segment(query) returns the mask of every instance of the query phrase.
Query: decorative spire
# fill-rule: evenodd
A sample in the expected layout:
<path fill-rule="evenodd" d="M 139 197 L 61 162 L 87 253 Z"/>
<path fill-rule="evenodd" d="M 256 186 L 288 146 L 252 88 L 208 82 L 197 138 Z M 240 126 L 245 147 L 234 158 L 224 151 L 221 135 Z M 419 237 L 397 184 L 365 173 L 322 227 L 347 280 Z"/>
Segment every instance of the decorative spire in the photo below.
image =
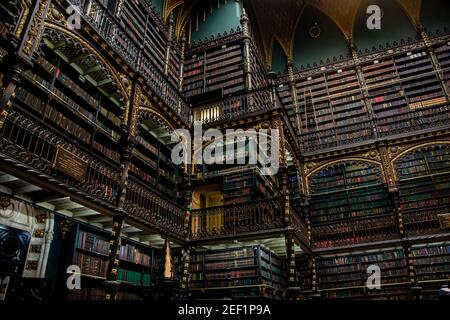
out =
<path fill-rule="evenodd" d="M 171 254 L 170 243 L 169 239 L 166 239 L 165 242 L 165 254 L 164 273 L 164 279 L 172 279 L 173 275 L 172 270 L 172 261 Z"/>
<path fill-rule="evenodd" d="M 247 14 L 245 8 L 242 8 L 242 14 L 240 22 L 242 27 L 244 37 L 248 37 L 250 36 L 249 31 L 249 19 Z"/>

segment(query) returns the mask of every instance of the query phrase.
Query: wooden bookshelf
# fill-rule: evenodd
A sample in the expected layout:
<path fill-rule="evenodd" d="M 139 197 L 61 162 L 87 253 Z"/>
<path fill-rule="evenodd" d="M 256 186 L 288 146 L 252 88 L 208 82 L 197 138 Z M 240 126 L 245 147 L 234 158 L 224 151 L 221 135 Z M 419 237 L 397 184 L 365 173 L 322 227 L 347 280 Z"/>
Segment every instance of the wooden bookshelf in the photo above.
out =
<path fill-rule="evenodd" d="M 221 89 L 223 96 L 244 89 L 244 74 L 242 66 L 243 62 L 243 46 L 239 43 L 229 44 L 200 53 L 189 56 L 185 63 L 184 84 L 184 93 L 186 97 L 194 96 Z"/>
<path fill-rule="evenodd" d="M 249 202 L 261 199 L 271 198 L 275 196 L 277 192 L 276 186 L 273 179 L 269 177 L 261 175 L 260 170 L 250 170 L 245 173 L 241 173 L 224 177 L 223 188 L 223 201 L 224 205 L 237 204 Z"/>
<path fill-rule="evenodd" d="M 16 102 L 29 109 L 37 116 L 41 118 L 50 125 L 68 134 L 79 141 L 82 145 L 91 150 L 96 156 L 118 164 L 120 160 L 117 143 L 119 138 L 121 106 L 117 100 L 97 88 L 81 75 L 71 66 L 50 50 L 45 50 L 46 55 L 40 58 L 34 69 L 26 71 L 23 75 L 23 86 L 17 90 Z"/>
<path fill-rule="evenodd" d="M 184 78 L 184 95 L 201 103 L 210 100 L 217 100 L 235 94 L 242 92 L 246 89 L 244 69 L 245 58 L 243 41 L 242 37 L 231 36 L 222 38 L 220 46 L 205 45 L 204 47 L 200 46 L 195 46 L 189 49 L 186 55 Z M 253 89 L 264 87 L 267 85 L 263 64 L 259 56 L 255 45 L 250 41 L 249 59 L 250 63 L 250 75 Z M 228 112 L 225 110 L 219 110 L 220 114 Z M 240 107 L 235 105 L 234 109 Z M 259 102 L 255 100 L 255 105 Z"/>
<path fill-rule="evenodd" d="M 445 43 L 441 44 L 435 48 L 435 53 L 438 60 L 443 73 L 446 87 L 450 89 L 450 42 Z"/>
<path fill-rule="evenodd" d="M 293 90 L 287 74 L 276 81 L 278 95 L 287 112 L 293 126 L 297 129 L 304 149 L 308 152 L 337 147 L 418 130 L 429 130 L 433 128 L 433 124 L 447 121 L 447 100 L 440 80 L 442 72 L 445 85 L 450 88 L 449 56 L 448 43 L 438 43 L 434 48 L 441 70 L 435 70 L 432 62 L 432 58 L 422 45 L 401 47 L 388 51 L 384 56 L 376 55 L 361 59 L 362 80 L 358 81 L 356 68 L 351 60 L 315 69 L 294 72 Z M 293 91 L 295 89 L 298 103 L 298 114 L 294 105 Z M 366 104 L 363 96 L 368 93 Z"/>
<path fill-rule="evenodd" d="M 412 257 L 417 279 L 419 283 L 437 280 L 446 280 L 450 281 L 450 243 L 431 244 L 415 245 L 411 246 Z"/>
<path fill-rule="evenodd" d="M 292 205 L 296 212 L 302 212 L 301 210 L 302 196 L 302 192 L 300 188 L 301 183 L 299 175 L 297 171 L 297 169 L 294 165 L 288 167 L 289 172 L 288 179 L 288 186 L 290 201 L 291 205 Z"/>
<path fill-rule="evenodd" d="M 153 64 L 159 72 L 164 73 L 165 63 L 165 55 L 167 43 L 167 33 L 153 20 L 149 10 L 152 10 L 144 0 L 133 0 L 131 1 L 126 1 L 122 7 L 120 17 L 120 24 L 128 34 L 136 43 L 141 44 L 143 50 L 141 51 Z"/>
<path fill-rule="evenodd" d="M 110 232 L 101 230 L 88 225 L 78 223 L 73 247 L 73 257 L 70 263 L 80 267 L 81 277 L 85 280 L 86 286 L 79 292 L 69 291 L 68 299 L 77 299 L 100 300 L 104 299 L 104 291 L 102 288 L 102 282 L 106 279 L 108 266 L 108 257 L 110 249 Z M 162 250 L 149 247 L 126 238 L 122 238 L 119 256 L 118 281 L 127 286 L 132 287 L 148 287 L 161 275 L 162 261 Z M 138 299 L 137 295 L 124 291 L 118 297 Z"/>
<path fill-rule="evenodd" d="M 193 253 L 190 266 L 190 286 L 194 294 L 197 289 L 211 290 L 215 291 L 221 289 L 220 294 L 231 298 L 238 298 L 261 297 L 261 293 L 258 287 L 262 285 L 274 288 L 282 288 L 285 283 L 285 274 L 284 267 L 280 259 L 274 254 L 260 246 L 247 247 L 223 250 L 215 250 Z"/>
<path fill-rule="evenodd" d="M 383 249 L 360 253 L 336 255 L 332 257 L 324 257 L 318 260 L 318 276 L 319 288 L 327 298 L 376 299 L 409 299 L 411 292 L 406 288 L 410 280 L 408 275 L 406 258 L 403 249 Z M 367 270 L 370 265 L 376 265 L 380 267 L 381 273 L 381 290 L 376 289 L 372 290 L 368 289 L 366 283 L 369 275 Z"/>
<path fill-rule="evenodd" d="M 303 255 L 299 255 L 296 261 L 297 273 L 298 283 L 298 287 L 304 292 L 312 291 L 312 264 L 310 258 L 310 257 Z"/>
<path fill-rule="evenodd" d="M 398 160 L 395 167 L 399 181 L 400 208 L 403 214 L 405 228 L 408 235 L 419 235 L 442 232 L 437 214 L 449 213 L 450 208 L 449 198 L 450 196 L 450 174 L 448 165 L 450 161 L 450 148 L 446 145 L 439 145 L 426 149 L 422 149 L 406 155 Z"/>
<path fill-rule="evenodd" d="M 149 187 L 163 195 L 168 199 L 174 202 L 180 201 L 178 185 L 181 181 L 178 169 L 170 160 L 170 156 L 171 152 L 168 146 L 165 145 L 155 137 L 144 127 L 140 125 L 136 139 L 137 144 L 132 153 L 133 156 L 130 167 L 130 172 L 131 176 L 144 182 Z"/>
<path fill-rule="evenodd" d="M 314 247 L 319 248 L 346 245 L 369 241 L 385 237 L 387 233 L 396 231 L 388 229 L 396 225 L 391 215 L 392 210 L 389 202 L 387 189 L 382 180 L 381 173 L 381 168 L 365 163 L 343 163 L 318 172 L 310 179 L 311 201 L 311 221 L 313 228 L 313 237 Z"/>

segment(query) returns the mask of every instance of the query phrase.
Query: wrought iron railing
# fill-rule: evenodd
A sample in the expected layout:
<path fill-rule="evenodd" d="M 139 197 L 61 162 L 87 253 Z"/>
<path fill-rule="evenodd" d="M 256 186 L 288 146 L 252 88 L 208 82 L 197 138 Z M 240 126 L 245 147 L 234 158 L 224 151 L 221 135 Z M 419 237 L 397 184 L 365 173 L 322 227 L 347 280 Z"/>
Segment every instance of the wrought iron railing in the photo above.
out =
<path fill-rule="evenodd" d="M 142 51 L 141 45 L 135 42 L 120 25 L 117 20 L 102 3 L 97 0 L 66 0 L 71 4 L 78 8 L 82 16 L 97 33 L 133 68 L 142 74 L 150 88 L 163 100 L 165 104 L 178 114 L 181 119 L 187 124 L 189 124 L 190 118 L 190 108 L 178 91 L 174 88 L 165 75 L 160 72 L 153 63 Z"/>
<path fill-rule="evenodd" d="M 450 105 L 443 105 L 436 107 L 436 106 L 414 110 L 404 113 L 388 117 L 375 119 L 375 123 L 379 137 L 384 137 L 416 131 L 425 130 L 447 126 L 450 124 Z"/>
<path fill-rule="evenodd" d="M 355 245 L 356 244 L 394 239 L 400 238 L 396 214 L 386 214 L 384 215 L 377 215 L 370 217 L 365 217 L 349 221 L 335 222 L 330 223 L 313 225 L 312 228 L 312 242 L 311 247 L 316 249 Z"/>
<path fill-rule="evenodd" d="M 200 209 L 191 211 L 191 239 L 197 240 L 223 236 L 241 236 L 248 233 L 281 228 L 285 227 L 284 216 L 284 202 L 281 197 L 277 197 L 248 203 Z"/>
<path fill-rule="evenodd" d="M 345 126 L 329 128 L 331 129 L 320 130 L 300 135 L 300 147 L 306 152 L 313 152 L 318 150 L 327 149 L 360 142 L 372 139 L 374 138 L 373 122 L 369 120 L 366 121 Z"/>
<path fill-rule="evenodd" d="M 137 219 L 146 224 L 166 232 L 170 232 L 180 237 L 185 236 L 184 227 L 184 220 L 185 210 L 176 204 L 163 198 L 158 194 L 142 183 L 140 183 L 134 179 L 130 179 L 127 187 L 127 191 L 124 209 L 133 219 Z"/>
<path fill-rule="evenodd" d="M 205 104 L 195 109 L 194 114 L 194 119 L 203 123 L 204 124 L 210 124 L 223 121 L 228 121 L 244 117 L 244 116 L 281 107 L 281 103 L 278 97 L 271 89 L 266 87 L 261 89 L 233 95 L 212 103 Z"/>
<path fill-rule="evenodd" d="M 120 170 L 119 168 L 107 164 L 90 155 L 79 148 L 69 141 L 69 139 L 44 127 L 39 121 L 17 110 L 13 110 L 8 116 L 0 134 L 0 151 L 17 160 L 31 167 L 56 178 L 70 186 L 74 187 L 97 199 L 105 201 L 111 205 L 115 206 L 117 196 Z M 84 180 L 80 182 L 69 178 L 52 169 L 52 165 L 55 159 L 57 147 L 61 147 L 76 154 L 88 164 L 87 172 Z"/>
<path fill-rule="evenodd" d="M 414 132 L 422 130 L 432 130 L 450 126 L 450 105 L 442 105 L 414 110 L 396 115 L 368 120 L 354 124 L 306 133 L 299 135 L 302 150 L 306 152 L 313 152 L 362 142 L 370 140 Z"/>

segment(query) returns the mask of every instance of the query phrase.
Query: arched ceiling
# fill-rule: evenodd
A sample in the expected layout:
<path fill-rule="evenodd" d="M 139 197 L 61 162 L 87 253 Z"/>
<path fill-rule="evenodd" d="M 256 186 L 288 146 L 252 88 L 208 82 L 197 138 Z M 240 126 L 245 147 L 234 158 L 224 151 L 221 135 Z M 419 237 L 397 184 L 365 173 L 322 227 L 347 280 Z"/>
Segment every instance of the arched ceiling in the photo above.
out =
<path fill-rule="evenodd" d="M 273 41 L 276 39 L 285 52 L 287 57 L 291 58 L 293 54 L 293 44 L 299 19 L 300 19 L 305 7 L 309 5 L 319 9 L 335 23 L 349 42 L 352 39 L 356 16 L 363 0 L 241 0 L 249 13 L 253 24 L 253 28 L 260 43 L 266 61 L 270 61 Z M 164 0 L 163 19 L 167 19 L 172 11 L 177 8 L 180 8 L 176 23 L 177 36 L 181 35 L 184 27 L 192 14 L 197 4 L 205 4 L 218 0 Z M 393 0 L 396 1 L 415 27 L 419 23 L 420 17 L 422 0 Z"/>

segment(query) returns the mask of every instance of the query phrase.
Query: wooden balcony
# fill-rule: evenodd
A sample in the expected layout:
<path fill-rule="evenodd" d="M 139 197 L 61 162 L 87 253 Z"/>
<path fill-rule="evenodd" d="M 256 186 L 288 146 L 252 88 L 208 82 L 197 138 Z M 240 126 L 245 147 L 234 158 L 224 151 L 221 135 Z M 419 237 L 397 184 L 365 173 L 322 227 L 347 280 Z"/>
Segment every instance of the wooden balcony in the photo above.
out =
<path fill-rule="evenodd" d="M 68 3 L 78 7 L 83 18 L 103 39 L 107 43 L 128 63 L 131 68 L 140 73 L 154 93 L 187 124 L 190 122 L 190 108 L 184 99 L 168 80 L 167 76 L 163 74 L 154 66 L 153 62 L 142 53 L 141 45 L 131 38 L 117 20 L 103 4 L 96 0 L 67 0 Z"/>
<path fill-rule="evenodd" d="M 388 117 L 377 118 L 346 126 L 336 127 L 329 129 L 316 131 L 299 135 L 301 150 L 307 154 L 311 154 L 333 149 L 353 146 L 358 144 L 375 142 L 379 139 L 394 138 L 446 129 L 450 128 L 450 105 L 446 105 L 436 106 L 414 110 Z"/>
<path fill-rule="evenodd" d="M 118 190 L 121 171 L 118 166 L 108 163 L 93 155 L 90 151 L 74 142 L 62 133 L 47 127 L 37 119 L 26 114 L 18 108 L 10 112 L 0 134 L 0 158 L 18 170 L 31 174 L 42 182 L 53 186 L 73 196 L 78 197 L 111 212 L 118 211 L 117 203 Z M 128 219 L 181 240 L 185 240 L 184 223 L 184 216 L 185 210 L 142 183 L 132 178 L 128 185 L 125 204 L 125 215 Z M 82 181 L 78 181 L 58 171 L 53 168 L 58 146 L 70 151 L 88 164 L 86 175 Z"/>
<path fill-rule="evenodd" d="M 260 200 L 248 203 L 223 206 L 194 210 L 191 211 L 191 222 L 190 239 L 193 241 L 209 241 L 219 239 L 256 238 L 259 236 L 267 236 L 271 234 L 280 234 L 288 230 L 293 230 L 298 239 L 306 245 L 308 241 L 306 224 L 300 215 L 291 208 L 289 221 L 285 219 L 284 199 L 280 197 L 268 199 Z"/>
<path fill-rule="evenodd" d="M 231 121 L 244 118 L 255 114 L 262 113 L 281 107 L 281 103 L 276 94 L 273 94 L 271 88 L 263 88 L 243 93 L 235 94 L 220 100 L 202 105 L 194 109 L 194 120 L 202 122 L 203 125 L 213 125 L 218 123 Z"/>

